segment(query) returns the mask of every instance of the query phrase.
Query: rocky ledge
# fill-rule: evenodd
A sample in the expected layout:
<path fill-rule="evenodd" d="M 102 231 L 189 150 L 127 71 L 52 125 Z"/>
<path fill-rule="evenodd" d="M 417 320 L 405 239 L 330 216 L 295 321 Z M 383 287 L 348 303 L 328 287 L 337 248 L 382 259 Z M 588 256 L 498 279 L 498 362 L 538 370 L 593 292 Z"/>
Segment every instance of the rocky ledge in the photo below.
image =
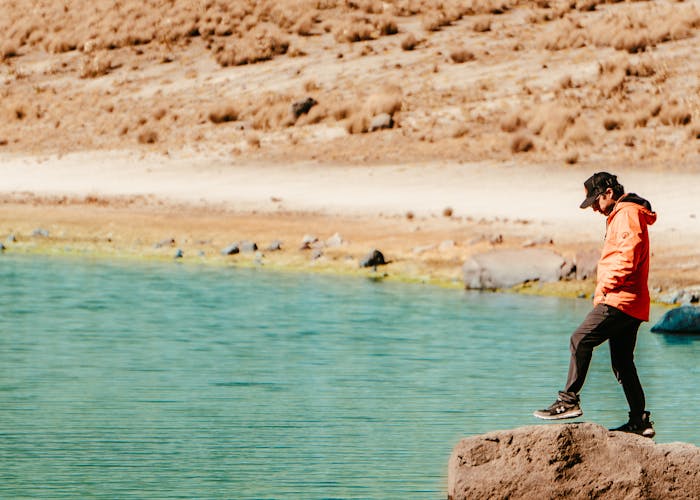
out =
<path fill-rule="evenodd" d="M 609 431 L 598 425 L 590 423 L 573 423 L 530 426 L 510 430 L 498 431 L 462 439 L 455 447 L 450 458 L 448 472 L 448 500 L 482 498 L 533 498 L 552 499 L 557 498 L 580 499 L 600 498 L 651 499 L 697 499 L 700 494 L 700 448 L 686 443 L 657 444 L 652 440 L 636 435 Z"/>

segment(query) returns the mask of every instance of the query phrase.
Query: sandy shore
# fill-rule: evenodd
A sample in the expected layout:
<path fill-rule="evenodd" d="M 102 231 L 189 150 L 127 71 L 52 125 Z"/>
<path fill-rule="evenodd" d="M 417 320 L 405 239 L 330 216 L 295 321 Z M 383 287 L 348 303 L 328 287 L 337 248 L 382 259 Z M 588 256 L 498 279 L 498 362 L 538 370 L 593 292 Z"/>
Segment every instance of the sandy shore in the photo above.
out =
<path fill-rule="evenodd" d="M 583 193 L 582 182 L 593 170 L 583 165 L 567 168 L 529 165 L 437 162 L 432 164 L 359 166 L 310 163 L 287 165 L 253 164 L 200 156 L 138 155 L 102 152 L 40 157 L 2 156 L 1 169 L 0 237 L 16 236 L 6 251 L 76 252 L 118 256 L 171 258 L 179 248 L 187 260 L 222 262 L 348 273 L 369 273 L 358 269 L 358 260 L 375 247 L 394 262 L 381 270 L 392 279 L 460 285 L 461 265 L 469 255 L 496 247 L 518 247 L 532 241 L 573 258 L 578 251 L 599 246 L 604 233 L 604 220 L 597 214 L 577 208 Z M 700 190 L 697 174 L 617 169 L 618 176 L 626 188 L 650 199 L 660 218 L 651 231 L 653 251 L 651 285 L 657 297 L 670 290 L 700 283 L 700 259 L 694 250 L 700 234 L 697 206 Z M 254 240 L 262 252 L 223 259 L 219 251 L 233 241 Z M 555 293 L 576 294 L 589 290 L 592 283 L 571 283 L 555 287 Z M 317 252 L 300 250 L 302 239 L 309 234 L 328 244 Z M 282 252 L 265 252 L 265 248 L 273 240 L 282 240 Z M 49 237 L 32 236 L 39 227 L 48 231 Z M 540 287 L 543 294 L 553 287 Z"/>

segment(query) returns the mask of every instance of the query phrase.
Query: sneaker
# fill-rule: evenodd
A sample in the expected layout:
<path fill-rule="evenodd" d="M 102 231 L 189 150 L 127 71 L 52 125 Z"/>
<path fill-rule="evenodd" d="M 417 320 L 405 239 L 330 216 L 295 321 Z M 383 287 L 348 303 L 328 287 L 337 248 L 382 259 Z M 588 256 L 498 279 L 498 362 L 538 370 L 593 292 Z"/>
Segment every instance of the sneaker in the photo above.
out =
<path fill-rule="evenodd" d="M 644 411 L 641 416 L 634 418 L 630 412 L 629 422 L 617 428 L 609 429 L 612 431 L 619 431 L 637 434 L 649 438 L 655 437 L 655 431 L 653 427 L 653 421 L 650 420 L 650 412 Z"/>
<path fill-rule="evenodd" d="M 579 400 L 578 396 L 563 392 L 559 392 L 559 395 L 556 401 L 546 409 L 538 410 L 533 413 L 534 416 L 546 420 L 555 420 L 575 418 L 581 416 L 583 413 L 579 405 Z"/>

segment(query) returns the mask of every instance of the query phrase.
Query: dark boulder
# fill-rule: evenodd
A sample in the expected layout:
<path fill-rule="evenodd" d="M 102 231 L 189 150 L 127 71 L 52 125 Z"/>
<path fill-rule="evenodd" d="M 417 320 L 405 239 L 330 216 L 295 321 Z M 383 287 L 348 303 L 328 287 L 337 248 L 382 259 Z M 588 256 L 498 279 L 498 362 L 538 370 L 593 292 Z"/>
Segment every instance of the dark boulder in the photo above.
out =
<path fill-rule="evenodd" d="M 309 112 L 313 106 L 319 103 L 314 99 L 310 97 L 305 98 L 305 99 L 297 101 L 292 104 L 291 111 L 295 119 L 300 117 L 300 116 Z"/>
<path fill-rule="evenodd" d="M 667 311 L 660 321 L 655 324 L 651 329 L 652 332 L 659 333 L 696 333 L 700 334 L 700 307 L 685 305 L 674 309 Z"/>
<path fill-rule="evenodd" d="M 239 253 L 240 252 L 239 243 L 237 242 L 230 245 L 221 250 L 221 254 L 226 256 L 229 255 L 234 255 Z"/>
<path fill-rule="evenodd" d="M 372 249 L 360 262 L 360 267 L 374 267 L 387 264 L 387 263 L 382 252 L 376 249 Z"/>

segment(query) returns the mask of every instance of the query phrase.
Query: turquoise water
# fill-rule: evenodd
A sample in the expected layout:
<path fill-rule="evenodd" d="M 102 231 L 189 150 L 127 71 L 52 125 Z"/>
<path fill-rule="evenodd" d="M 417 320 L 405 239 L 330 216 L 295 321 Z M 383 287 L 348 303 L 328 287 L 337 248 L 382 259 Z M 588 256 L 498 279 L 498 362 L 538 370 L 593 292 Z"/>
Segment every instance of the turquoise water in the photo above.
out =
<path fill-rule="evenodd" d="M 551 403 L 566 376 L 569 335 L 589 309 L 589 301 L 463 292 L 358 279 L 278 273 L 249 269 L 192 267 L 175 264 L 122 264 L 4 255 L 0 259 L 0 498 L 393 498 L 442 499 L 446 490 L 446 464 L 452 448 L 461 437 L 497 429 L 538 423 L 530 413 Z M 682 440 L 700 445 L 697 423 L 700 338 L 652 335 L 645 324 L 638 342 L 638 366 L 661 442 Z M 607 345 L 597 351 L 583 395 L 584 420 L 611 427 L 626 420 L 625 400 L 609 369 Z M 652 322 L 664 312 L 654 309 Z"/>

